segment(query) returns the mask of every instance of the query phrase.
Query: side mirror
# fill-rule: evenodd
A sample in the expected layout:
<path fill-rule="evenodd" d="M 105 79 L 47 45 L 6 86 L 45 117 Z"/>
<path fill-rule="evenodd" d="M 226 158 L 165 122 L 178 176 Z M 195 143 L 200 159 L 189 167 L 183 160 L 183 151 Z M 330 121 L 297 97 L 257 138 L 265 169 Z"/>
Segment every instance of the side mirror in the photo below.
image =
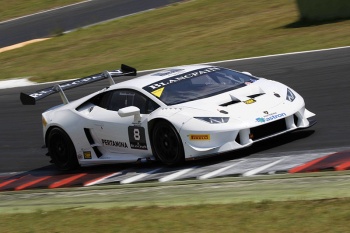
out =
<path fill-rule="evenodd" d="M 121 118 L 122 117 L 134 116 L 134 122 L 132 123 L 137 123 L 141 122 L 141 120 L 140 109 L 134 106 L 130 106 L 128 107 L 122 108 L 118 110 L 118 114 Z"/>

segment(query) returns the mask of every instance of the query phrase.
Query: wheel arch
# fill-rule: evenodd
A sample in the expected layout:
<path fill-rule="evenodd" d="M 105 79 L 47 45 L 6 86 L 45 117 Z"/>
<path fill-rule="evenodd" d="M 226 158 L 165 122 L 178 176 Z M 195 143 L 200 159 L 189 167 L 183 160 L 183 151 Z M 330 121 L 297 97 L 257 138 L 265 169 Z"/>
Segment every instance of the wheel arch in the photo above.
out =
<path fill-rule="evenodd" d="M 48 146 L 47 142 L 48 144 L 48 138 L 50 134 L 50 133 L 53 129 L 58 128 L 65 132 L 69 137 L 69 134 L 61 127 L 57 125 L 53 125 L 51 126 L 46 130 L 45 135 L 44 141 L 45 143 L 46 148 Z"/>
<path fill-rule="evenodd" d="M 170 124 L 176 129 L 178 134 L 179 134 L 179 129 L 171 122 L 165 118 L 164 118 L 158 117 L 160 118 L 155 118 L 149 121 L 148 124 L 148 134 L 151 142 L 152 138 L 152 132 L 154 127 L 157 122 L 165 121 L 166 122 Z"/>

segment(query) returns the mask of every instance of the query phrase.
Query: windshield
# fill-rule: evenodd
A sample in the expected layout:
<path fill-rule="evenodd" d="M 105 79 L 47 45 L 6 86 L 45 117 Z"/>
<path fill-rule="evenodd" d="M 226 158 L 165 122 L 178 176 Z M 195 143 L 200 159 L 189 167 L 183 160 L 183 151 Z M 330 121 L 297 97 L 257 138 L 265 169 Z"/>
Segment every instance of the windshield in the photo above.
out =
<path fill-rule="evenodd" d="M 177 76 L 162 80 L 147 86 L 143 87 L 143 89 L 154 95 L 163 102 L 168 105 L 172 105 L 208 97 L 212 96 L 248 85 L 256 81 L 258 79 L 251 76 L 228 69 L 217 67 L 209 67 L 197 70 L 196 70 Z"/>

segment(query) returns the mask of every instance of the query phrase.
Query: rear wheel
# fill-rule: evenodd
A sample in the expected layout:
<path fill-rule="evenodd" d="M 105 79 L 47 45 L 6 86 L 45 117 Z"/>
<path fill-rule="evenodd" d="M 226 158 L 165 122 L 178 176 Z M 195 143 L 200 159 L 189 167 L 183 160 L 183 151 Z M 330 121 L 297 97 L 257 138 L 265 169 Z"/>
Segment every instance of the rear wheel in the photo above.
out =
<path fill-rule="evenodd" d="M 63 170 L 71 170 L 77 168 L 79 165 L 77 158 L 75 149 L 73 144 L 70 138 L 67 134 L 66 132 L 59 128 L 55 128 L 50 131 L 48 138 L 48 146 L 49 154 L 51 157 L 52 161 L 58 169 Z"/>
<path fill-rule="evenodd" d="M 184 155 L 184 151 L 182 141 L 179 135 L 174 127 L 169 123 L 165 121 L 158 121 L 155 125 L 152 131 L 152 146 L 153 152 L 158 159 L 163 163 L 167 165 L 177 165 L 181 163 L 185 160 Z"/>

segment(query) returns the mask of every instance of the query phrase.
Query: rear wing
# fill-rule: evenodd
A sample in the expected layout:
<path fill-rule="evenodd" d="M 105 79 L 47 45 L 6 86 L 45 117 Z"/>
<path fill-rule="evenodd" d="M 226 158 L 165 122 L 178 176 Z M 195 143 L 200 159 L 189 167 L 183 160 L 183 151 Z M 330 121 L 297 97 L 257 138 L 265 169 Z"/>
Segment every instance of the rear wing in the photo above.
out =
<path fill-rule="evenodd" d="M 70 103 L 64 93 L 64 91 L 81 86 L 87 84 L 102 80 L 103 79 L 109 79 L 110 86 L 111 85 L 115 84 L 113 77 L 128 76 L 136 76 L 137 72 L 135 68 L 122 64 L 120 70 L 107 71 L 97 74 L 92 75 L 82 78 L 74 80 L 69 81 L 36 91 L 35 93 L 30 94 L 20 93 L 20 99 L 23 105 L 35 105 L 37 101 L 42 99 L 52 94 L 59 92 L 62 100 L 64 104 Z"/>

